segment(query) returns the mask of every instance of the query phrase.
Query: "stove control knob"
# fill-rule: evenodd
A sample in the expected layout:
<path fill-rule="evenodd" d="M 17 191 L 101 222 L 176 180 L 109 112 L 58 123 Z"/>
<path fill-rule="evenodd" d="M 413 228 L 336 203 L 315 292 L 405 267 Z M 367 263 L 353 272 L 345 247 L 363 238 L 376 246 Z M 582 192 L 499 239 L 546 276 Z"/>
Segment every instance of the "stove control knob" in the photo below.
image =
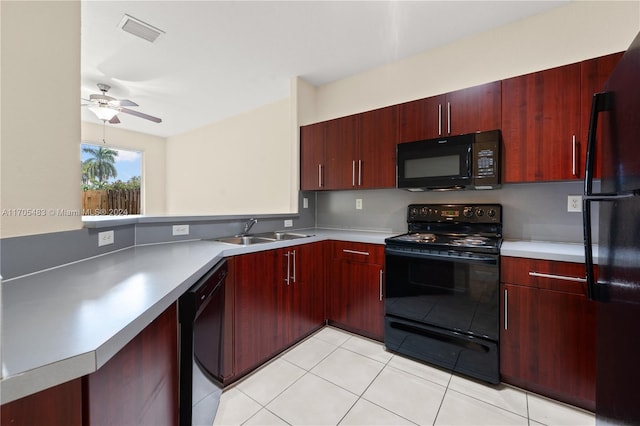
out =
<path fill-rule="evenodd" d="M 473 208 L 469 207 L 465 207 L 463 210 L 463 215 L 468 218 L 473 216 Z"/>
<path fill-rule="evenodd" d="M 427 207 L 423 207 L 421 210 L 422 215 L 424 216 L 428 216 L 429 212 L 429 209 Z"/>
<path fill-rule="evenodd" d="M 480 208 L 479 208 L 477 209 L 476 210 L 476 216 L 481 217 L 484 215 L 484 210 Z"/>
<path fill-rule="evenodd" d="M 496 216 L 496 210 L 492 209 L 489 209 L 487 213 L 489 217 L 493 217 L 492 218 Z"/>
<path fill-rule="evenodd" d="M 418 209 L 414 207 L 413 207 L 409 209 L 409 214 L 411 218 L 415 218 L 418 214 Z"/>

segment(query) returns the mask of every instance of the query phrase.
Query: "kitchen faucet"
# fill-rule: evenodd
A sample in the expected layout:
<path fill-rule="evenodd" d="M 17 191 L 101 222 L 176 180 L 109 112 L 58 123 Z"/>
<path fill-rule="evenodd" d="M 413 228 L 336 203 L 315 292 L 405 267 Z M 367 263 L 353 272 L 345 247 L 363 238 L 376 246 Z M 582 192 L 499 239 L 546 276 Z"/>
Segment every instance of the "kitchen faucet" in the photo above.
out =
<path fill-rule="evenodd" d="M 258 220 L 254 218 L 251 218 L 244 224 L 243 229 L 242 235 L 246 235 L 253 226 L 254 225 L 258 222 Z"/>

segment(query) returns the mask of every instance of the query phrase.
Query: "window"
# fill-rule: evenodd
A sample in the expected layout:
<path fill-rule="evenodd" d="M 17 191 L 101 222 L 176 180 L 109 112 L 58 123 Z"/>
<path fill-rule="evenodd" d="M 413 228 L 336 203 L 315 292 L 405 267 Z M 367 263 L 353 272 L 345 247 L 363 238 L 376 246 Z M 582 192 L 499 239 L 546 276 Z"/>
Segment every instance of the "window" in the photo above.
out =
<path fill-rule="evenodd" d="M 81 180 L 82 202 L 82 215 L 90 216 L 97 215 L 130 215 L 141 214 L 141 164 L 142 156 L 140 152 L 113 148 L 103 145 L 81 144 L 81 157 L 82 173 Z"/>

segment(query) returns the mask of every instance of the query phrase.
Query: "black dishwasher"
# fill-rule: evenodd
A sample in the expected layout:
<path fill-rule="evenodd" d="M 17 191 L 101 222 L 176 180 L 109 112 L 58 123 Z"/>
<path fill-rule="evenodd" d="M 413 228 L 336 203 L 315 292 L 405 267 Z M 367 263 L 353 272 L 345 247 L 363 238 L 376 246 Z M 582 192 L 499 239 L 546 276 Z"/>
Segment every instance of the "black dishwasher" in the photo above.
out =
<path fill-rule="evenodd" d="M 220 381 L 222 364 L 225 287 L 225 281 L 228 271 L 226 259 L 219 262 L 182 296 L 178 300 L 180 344 L 180 381 L 179 397 L 180 405 L 180 426 L 187 426 L 205 424 L 209 425 L 213 424 L 221 393 Z"/>

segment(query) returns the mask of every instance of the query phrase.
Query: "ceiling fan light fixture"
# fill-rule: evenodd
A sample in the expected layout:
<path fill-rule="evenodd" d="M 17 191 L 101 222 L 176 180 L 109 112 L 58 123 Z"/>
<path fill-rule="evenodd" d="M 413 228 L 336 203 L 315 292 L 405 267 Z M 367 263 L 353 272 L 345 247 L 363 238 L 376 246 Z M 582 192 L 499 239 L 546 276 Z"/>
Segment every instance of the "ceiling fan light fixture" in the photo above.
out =
<path fill-rule="evenodd" d="M 124 31 L 143 39 L 153 43 L 165 32 L 155 27 L 129 15 L 125 14 L 118 26 Z"/>
<path fill-rule="evenodd" d="M 107 106 L 89 106 L 88 109 L 94 113 L 100 120 L 107 121 L 111 120 L 115 116 L 117 115 L 118 111 Z"/>

